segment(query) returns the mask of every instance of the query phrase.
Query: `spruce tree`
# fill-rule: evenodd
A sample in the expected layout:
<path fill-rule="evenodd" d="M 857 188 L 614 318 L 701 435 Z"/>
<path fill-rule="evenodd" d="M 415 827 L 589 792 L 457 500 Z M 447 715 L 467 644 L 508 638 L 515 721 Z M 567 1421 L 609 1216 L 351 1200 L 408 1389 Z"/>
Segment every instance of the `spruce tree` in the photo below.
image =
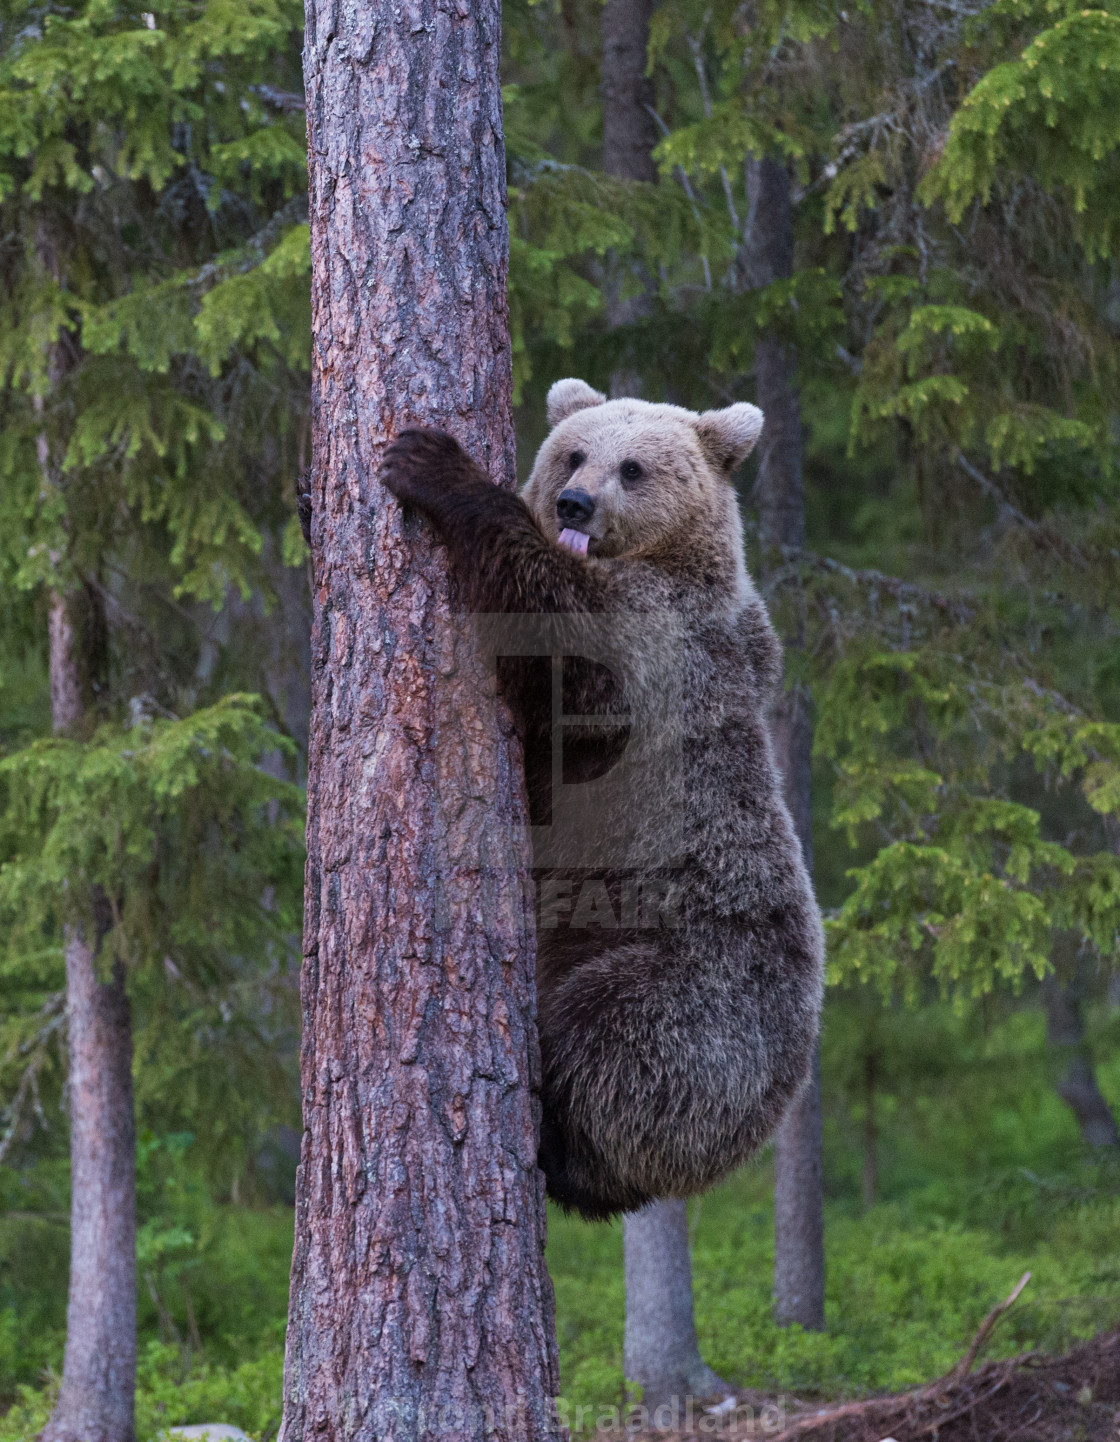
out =
<path fill-rule="evenodd" d="M 5 1027 L 31 1039 L 65 967 L 71 1129 L 72 1259 L 66 1356 L 49 1438 L 130 1439 L 135 1362 L 135 1213 L 131 1030 L 176 1009 L 179 987 L 215 989 L 282 962 L 298 914 L 299 792 L 260 766 L 283 742 L 251 697 L 215 693 L 200 671 L 200 602 L 221 606 L 232 583 L 244 596 L 270 589 L 260 553 L 285 522 L 277 488 L 293 457 L 300 407 L 287 408 L 306 349 L 299 292 L 307 269 L 298 130 L 262 93 L 291 74 L 298 50 L 298 13 L 279 4 L 128 13 L 91 5 L 59 12 L 8 8 L 0 57 L 0 187 L 7 240 L 0 280 L 0 354 L 3 358 L 2 585 L 21 624 L 4 635 L 3 673 L 17 675 L 47 653 L 54 740 L 25 729 L 0 758 L 0 909 L 4 917 L 3 987 L 17 1001 Z M 43 1060 L 36 1046 L 9 1108 L 8 1138 L 18 1136 Z M 184 619 L 195 645 L 176 649 Z"/>

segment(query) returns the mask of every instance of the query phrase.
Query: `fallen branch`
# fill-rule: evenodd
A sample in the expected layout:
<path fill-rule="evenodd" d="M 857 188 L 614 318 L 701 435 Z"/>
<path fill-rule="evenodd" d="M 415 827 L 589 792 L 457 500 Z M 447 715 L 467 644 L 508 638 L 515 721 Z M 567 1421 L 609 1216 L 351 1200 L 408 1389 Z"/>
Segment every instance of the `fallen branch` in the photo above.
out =
<path fill-rule="evenodd" d="M 964 1356 L 949 1376 L 965 1376 L 970 1372 L 979 1352 L 1000 1320 L 1015 1303 L 1031 1279 L 1032 1273 L 1028 1270 L 1023 1275 L 1007 1298 L 992 1309 L 985 1318 Z"/>
<path fill-rule="evenodd" d="M 870 1398 L 825 1409 L 795 1419 L 784 1429 L 770 1438 L 770 1442 L 793 1442 L 818 1428 L 829 1427 L 846 1420 L 867 1419 L 878 1414 L 878 1427 L 897 1426 L 924 1405 L 944 1400 L 947 1388 L 961 1385 L 965 1379 L 954 1371 L 936 1381 L 905 1393 Z M 978 1396 L 970 1396 L 966 1402 L 948 1413 L 942 1412 L 928 1422 L 920 1425 L 916 1434 L 920 1436 L 944 1426 L 990 1399 L 1006 1386 L 1013 1372 L 1023 1359 L 1015 1356 L 1002 1366 L 993 1385 Z M 920 1418 L 908 1421 L 912 1428 Z"/>
<path fill-rule="evenodd" d="M 917 1435 L 937 1431 L 951 1422 L 973 1411 L 979 1406 L 990 1400 L 1007 1385 L 1018 1359 L 1013 1359 L 1011 1365 L 1005 1365 L 994 1385 L 979 1396 L 970 1396 L 965 1404 L 946 1414 L 940 1415 L 922 1427 Z"/>
<path fill-rule="evenodd" d="M 925 1424 L 912 1415 L 926 1404 L 944 1403 L 952 1389 L 964 1386 L 978 1354 L 1000 1320 L 1015 1303 L 1031 1279 L 1029 1270 L 1023 1276 L 1006 1299 L 993 1308 L 984 1319 L 960 1361 L 947 1373 L 933 1382 L 902 1394 L 875 1397 L 820 1410 L 794 1419 L 782 1430 L 771 1437 L 769 1442 L 793 1442 L 820 1428 L 831 1427 L 846 1420 L 877 1418 L 880 1426 L 909 1420 L 910 1429 L 919 1424 L 918 1436 L 933 1432 L 989 1400 L 1006 1385 L 1022 1357 L 1013 1358 L 999 1367 L 993 1385 L 979 1395 L 972 1396 L 948 1413 L 942 1412 Z"/>

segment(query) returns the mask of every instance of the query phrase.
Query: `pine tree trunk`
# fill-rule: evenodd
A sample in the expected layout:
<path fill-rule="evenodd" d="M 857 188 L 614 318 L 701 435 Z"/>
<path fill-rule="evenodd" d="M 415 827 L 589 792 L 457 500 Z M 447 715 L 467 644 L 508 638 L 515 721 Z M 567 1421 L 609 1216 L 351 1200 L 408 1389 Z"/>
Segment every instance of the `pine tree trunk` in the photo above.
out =
<path fill-rule="evenodd" d="M 1052 1050 L 1061 1061 L 1062 1072 L 1055 1089 L 1073 1112 L 1085 1144 L 1094 1149 L 1120 1149 L 1120 1134 L 1115 1117 L 1099 1088 L 1091 1052 L 1086 1040 L 1083 1010 L 1083 987 L 1079 955 L 1081 940 L 1075 932 L 1059 932 L 1054 937 L 1053 956 L 1057 970 L 1043 980 L 1042 993 L 1047 1020 L 1047 1040 Z"/>
<path fill-rule="evenodd" d="M 527 1442 L 558 1437 L 550 1403 L 558 1388 L 551 1284 L 544 1263 L 544 1182 L 535 1162 L 539 1116 L 530 856 L 519 747 L 466 626 L 452 617 L 445 561 L 418 520 L 407 520 L 376 479 L 385 443 L 410 422 L 451 430 L 503 486 L 514 482 L 506 276 L 505 170 L 499 82 L 500 3 L 484 0 L 448 11 L 429 0 L 355 7 L 332 0 L 308 0 L 304 58 L 310 159 L 313 331 L 312 545 L 315 571 L 302 1061 L 304 1119 L 285 1374 L 282 1439 L 363 1442 L 430 1436 Z"/>
<path fill-rule="evenodd" d="M 626 1296 L 624 1363 L 626 1380 L 641 1384 L 643 1405 L 653 1414 L 666 1406 L 670 1412 L 655 1420 L 655 1425 L 679 1426 L 686 1413 L 686 1398 L 706 1400 L 727 1395 L 731 1390 L 701 1358 L 694 1321 L 687 1209 L 685 1200 L 660 1201 L 623 1218 Z"/>
<path fill-rule="evenodd" d="M 780 1326 L 795 1323 L 812 1330 L 824 1327 L 824 1268 L 820 1072 L 818 1051 L 808 1084 L 786 1113 L 775 1140 L 775 1252 L 774 1311 Z M 755 347 L 756 401 L 765 414 L 757 487 L 763 564 L 768 569 L 780 560 L 782 547 L 801 548 L 805 537 L 800 410 L 793 349 L 778 336 L 761 336 Z M 793 255 L 789 176 L 784 164 L 766 159 L 747 161 L 748 218 L 739 260 L 741 282 L 750 288 L 761 287 L 791 275 Z M 777 759 L 785 780 L 786 796 L 810 871 L 812 867 L 811 828 L 811 720 L 804 695 L 788 690 L 775 710 L 774 734 Z M 802 639 L 797 634 L 784 637 L 788 646 Z"/>
<path fill-rule="evenodd" d="M 64 935 L 67 989 L 71 1179 L 71 1257 L 65 1353 L 58 1401 L 42 1436 L 43 1442 L 133 1442 L 136 1364 L 136 1253 L 135 1142 L 131 1065 L 132 1051 L 129 1003 L 120 966 L 116 964 L 108 981 L 99 979 L 95 965 L 101 938 L 80 926 L 67 926 Z M 54 730 L 64 733 L 79 729 L 85 716 L 88 678 L 84 648 L 90 632 L 81 621 L 86 597 L 78 591 L 71 596 L 52 595 L 50 612 L 50 685 Z"/>

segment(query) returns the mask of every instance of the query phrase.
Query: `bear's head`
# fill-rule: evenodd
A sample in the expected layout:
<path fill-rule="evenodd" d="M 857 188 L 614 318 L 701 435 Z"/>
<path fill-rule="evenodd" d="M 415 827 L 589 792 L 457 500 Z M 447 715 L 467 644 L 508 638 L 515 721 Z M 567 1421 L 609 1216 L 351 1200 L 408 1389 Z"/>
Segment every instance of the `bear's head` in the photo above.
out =
<path fill-rule="evenodd" d="M 714 549 L 741 570 L 742 536 L 731 476 L 755 445 L 764 422 L 761 410 L 745 402 L 698 414 L 677 406 L 632 399 L 609 400 L 579 379 L 564 379 L 551 386 L 546 401 L 551 428 L 521 494 L 546 534 L 575 552 L 605 559 L 639 555 L 675 568 L 685 560 L 695 564 Z"/>

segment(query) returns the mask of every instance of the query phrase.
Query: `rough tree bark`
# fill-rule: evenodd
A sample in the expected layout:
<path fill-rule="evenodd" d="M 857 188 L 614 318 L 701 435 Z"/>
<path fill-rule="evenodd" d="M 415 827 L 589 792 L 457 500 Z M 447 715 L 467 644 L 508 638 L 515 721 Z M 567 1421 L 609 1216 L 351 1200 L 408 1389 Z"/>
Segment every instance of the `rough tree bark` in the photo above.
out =
<path fill-rule="evenodd" d="M 654 1409 L 675 1396 L 720 1397 L 730 1390 L 700 1356 L 694 1320 L 687 1213 L 684 1202 L 659 1202 L 623 1218 L 626 1307 L 624 1366 L 626 1378 L 641 1385 L 644 1405 Z M 606 174 L 621 179 L 656 182 L 657 170 L 651 154 L 658 137 L 652 111 L 654 96 L 652 80 L 646 75 L 652 0 L 606 0 L 601 20 L 604 139 L 603 167 Z M 608 324 L 612 327 L 633 323 L 650 312 L 649 277 L 643 275 L 644 291 L 624 303 L 617 256 L 608 258 Z M 631 368 L 621 367 L 610 376 L 611 397 L 641 396 L 641 376 Z"/>
<path fill-rule="evenodd" d="M 70 1123 L 71 1187 L 71 1256 L 66 1340 L 61 1385 L 54 1411 L 42 1435 L 43 1442 L 133 1442 L 136 1363 L 136 1252 L 135 1153 L 130 1012 L 122 968 L 116 962 L 107 981 L 98 976 L 97 955 L 105 926 L 69 925 L 64 933 L 69 1063 L 67 1091 Z M 79 733 L 88 712 L 91 599 L 80 589 L 66 595 L 52 594 L 49 621 L 52 721 L 56 733 Z"/>
<path fill-rule="evenodd" d="M 313 323 L 312 545 L 315 571 L 302 1056 L 303 1120 L 281 1438 L 366 1442 L 421 1438 L 527 1441 L 558 1437 L 550 1402 L 558 1387 L 552 1289 L 544 1263 L 544 1180 L 536 1165 L 539 1065 L 534 1019 L 534 941 L 528 829 L 518 744 L 465 624 L 453 620 L 444 561 L 418 519 L 406 520 L 376 478 L 385 443 L 412 422 L 450 429 L 503 486 L 514 483 L 506 276 L 505 166 L 499 82 L 500 0 L 418 0 L 350 6 L 338 0 L 308 0 L 304 59 L 309 140 Z"/>
<path fill-rule="evenodd" d="M 1120 1128 L 1098 1084 L 1091 1052 L 1086 1040 L 1083 1011 L 1084 965 L 1080 956 L 1081 940 L 1077 932 L 1055 932 L 1052 950 L 1056 971 L 1045 978 L 1042 985 L 1042 996 L 1047 1019 L 1047 1039 L 1052 1050 L 1061 1061 L 1062 1072 L 1055 1089 L 1072 1111 L 1086 1145 L 1093 1148 L 1120 1149 Z"/>
<path fill-rule="evenodd" d="M 777 1133 L 775 1155 L 775 1250 L 774 1311 L 779 1325 L 799 1324 L 814 1331 L 824 1327 L 824 1268 L 820 1074 L 818 1053 L 809 1083 L 788 1111 Z M 805 535 L 801 422 L 794 353 L 788 343 L 776 335 L 762 335 L 755 343 L 756 400 L 764 413 L 757 490 L 764 569 L 780 560 L 780 547 L 803 547 Z M 793 248 L 789 174 L 784 164 L 769 158 L 747 162 L 748 214 L 739 258 L 740 282 L 752 289 L 792 275 Z M 805 695 L 797 687 L 787 690 L 775 711 L 774 730 L 776 757 L 785 779 L 786 795 L 808 866 L 812 869 L 811 820 L 811 720 Z M 796 645 L 801 638 L 797 634 L 785 636 L 786 645 Z"/>

